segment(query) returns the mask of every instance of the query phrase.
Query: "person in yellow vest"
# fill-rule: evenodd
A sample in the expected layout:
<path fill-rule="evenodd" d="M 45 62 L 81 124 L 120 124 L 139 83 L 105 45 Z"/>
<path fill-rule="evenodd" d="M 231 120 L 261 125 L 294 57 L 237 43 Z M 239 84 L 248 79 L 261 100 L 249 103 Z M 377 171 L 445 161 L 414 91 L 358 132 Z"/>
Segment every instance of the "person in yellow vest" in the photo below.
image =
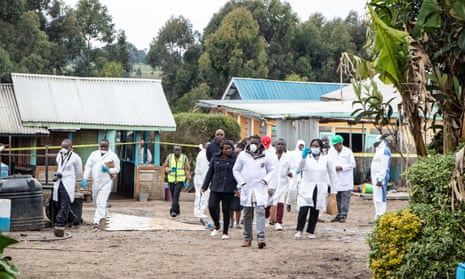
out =
<path fill-rule="evenodd" d="M 190 164 L 188 159 L 186 155 L 181 153 L 181 146 L 176 145 L 172 148 L 174 153 L 170 153 L 165 160 L 163 164 L 167 178 L 168 184 L 172 199 L 172 202 L 170 210 L 170 216 L 175 217 L 180 214 L 179 199 L 181 191 L 183 187 L 189 188 L 189 182 L 191 179 L 190 168 Z"/>

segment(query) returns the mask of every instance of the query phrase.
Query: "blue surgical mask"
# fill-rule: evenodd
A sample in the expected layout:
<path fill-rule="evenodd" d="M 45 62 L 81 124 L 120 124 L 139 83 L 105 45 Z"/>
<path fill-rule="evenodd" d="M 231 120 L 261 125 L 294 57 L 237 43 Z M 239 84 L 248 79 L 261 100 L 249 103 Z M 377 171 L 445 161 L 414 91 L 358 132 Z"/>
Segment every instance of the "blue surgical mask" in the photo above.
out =
<path fill-rule="evenodd" d="M 314 155 L 319 155 L 320 153 L 320 148 L 311 148 L 311 153 Z"/>

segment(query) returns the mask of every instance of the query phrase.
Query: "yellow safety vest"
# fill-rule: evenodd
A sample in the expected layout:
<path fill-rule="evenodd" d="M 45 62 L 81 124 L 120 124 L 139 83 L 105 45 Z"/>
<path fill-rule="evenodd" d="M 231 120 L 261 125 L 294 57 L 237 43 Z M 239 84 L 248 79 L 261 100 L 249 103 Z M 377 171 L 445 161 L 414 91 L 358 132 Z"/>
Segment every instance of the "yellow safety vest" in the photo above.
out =
<path fill-rule="evenodd" d="M 185 155 L 184 154 L 180 154 L 179 160 L 176 160 L 174 154 L 170 154 L 169 157 L 169 168 L 176 168 L 176 172 L 173 172 L 169 171 L 168 176 L 168 183 L 184 182 L 186 179 L 186 174 L 184 168 L 185 159 Z"/>

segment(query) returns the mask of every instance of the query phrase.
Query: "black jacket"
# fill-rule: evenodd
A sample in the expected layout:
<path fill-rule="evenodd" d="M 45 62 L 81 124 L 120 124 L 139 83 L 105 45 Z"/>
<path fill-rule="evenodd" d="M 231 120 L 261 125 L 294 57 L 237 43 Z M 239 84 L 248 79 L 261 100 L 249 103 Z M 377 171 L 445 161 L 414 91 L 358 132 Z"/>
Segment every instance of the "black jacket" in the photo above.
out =
<path fill-rule="evenodd" d="M 213 156 L 221 152 L 221 148 L 220 143 L 215 140 L 217 139 L 213 139 L 208 145 L 206 149 L 206 152 L 207 160 L 210 162 Z"/>
<path fill-rule="evenodd" d="M 202 189 L 206 190 L 209 186 L 212 192 L 216 192 L 231 193 L 237 191 L 237 183 L 233 175 L 233 171 L 232 171 L 236 158 L 235 154 L 233 152 L 230 157 L 224 158 L 221 153 L 218 153 L 213 156 L 210 161 L 209 168 L 203 183 Z"/>

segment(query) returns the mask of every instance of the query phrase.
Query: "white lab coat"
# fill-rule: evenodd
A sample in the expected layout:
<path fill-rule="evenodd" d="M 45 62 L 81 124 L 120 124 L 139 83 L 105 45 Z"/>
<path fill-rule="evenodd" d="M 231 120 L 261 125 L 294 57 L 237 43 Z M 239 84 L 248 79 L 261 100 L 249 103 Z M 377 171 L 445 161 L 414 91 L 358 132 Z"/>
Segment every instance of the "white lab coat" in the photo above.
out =
<path fill-rule="evenodd" d="M 70 199 L 71 203 L 74 201 L 76 180 L 78 178 L 82 175 L 82 161 L 78 154 L 71 152 L 67 155 L 62 155 L 60 151 L 56 156 L 57 168 L 57 172 L 60 172 L 62 174 L 62 178 L 54 182 L 53 190 L 53 200 L 58 202 L 58 189 L 60 181 L 62 182 L 67 192 Z"/>
<path fill-rule="evenodd" d="M 196 164 L 194 172 L 194 185 L 195 189 L 194 212 L 194 216 L 200 218 L 205 218 L 206 216 L 204 213 L 207 206 L 208 206 L 208 202 L 210 190 L 210 187 L 201 195 L 201 188 L 207 172 L 209 167 L 209 162 L 206 156 L 206 150 L 202 148 L 199 152 L 196 158 Z"/>
<path fill-rule="evenodd" d="M 382 140 L 378 147 L 376 147 L 376 151 L 371 163 L 371 169 L 370 169 L 373 188 L 373 200 L 375 208 L 375 218 L 376 218 L 382 215 L 386 212 L 387 190 L 387 185 L 389 181 L 389 176 L 391 156 L 391 152 L 385 140 Z M 378 181 L 382 181 L 382 187 L 376 186 L 376 185 Z"/>
<path fill-rule="evenodd" d="M 335 167 L 331 160 L 326 155 L 320 155 L 318 160 L 316 159 L 310 154 L 305 159 L 301 159 L 300 167 L 302 170 L 302 180 L 299 189 L 297 203 L 299 207 L 304 206 L 315 206 L 313 203 L 313 193 L 316 186 L 317 188 L 317 200 L 316 209 L 325 211 L 326 207 L 326 199 L 328 192 L 328 176 L 329 178 L 330 185 L 336 185 L 337 181 Z M 335 194 L 335 189 L 331 188 L 331 192 Z"/>
<path fill-rule="evenodd" d="M 305 146 L 305 142 L 302 140 L 298 140 L 296 144 L 296 148 L 288 154 L 289 158 L 288 158 L 291 170 L 292 176 L 289 180 L 288 194 L 286 203 L 289 205 L 292 205 L 296 203 L 297 197 L 298 188 L 301 182 L 301 173 L 297 174 L 297 170 L 299 169 L 299 164 L 302 158 L 302 151 L 298 148 L 300 144 Z"/>
<path fill-rule="evenodd" d="M 149 148 L 147 148 L 147 153 L 146 157 L 147 155 L 145 162 L 144 159 L 144 148 L 142 147 L 141 146 L 140 155 L 141 164 L 150 164 L 152 161 L 152 156 L 151 152 Z"/>
<path fill-rule="evenodd" d="M 357 166 L 354 158 L 353 153 L 348 147 L 343 146 L 341 151 L 339 152 L 332 146 L 328 152 L 328 155 L 334 166 L 341 166 L 342 170 L 336 172 L 337 176 L 337 185 L 335 185 L 337 192 L 341 191 L 345 191 L 352 190 L 354 186 L 353 169 Z"/>
<path fill-rule="evenodd" d="M 252 207 L 252 196 L 255 196 L 256 206 L 267 206 L 268 196 L 268 186 L 260 182 L 263 180 L 269 184 L 274 174 L 274 168 L 272 158 L 266 155 L 255 159 L 249 152 L 240 152 L 237 158 L 233 170 L 233 174 L 238 184 L 238 188 L 241 192 L 240 200 L 241 206 Z"/>
<path fill-rule="evenodd" d="M 275 173 L 269 184 L 269 188 L 275 190 L 272 196 L 269 200 L 269 204 L 273 205 L 277 205 L 279 203 L 284 203 L 288 192 L 289 186 L 289 179 L 288 174 L 291 170 L 289 159 L 289 154 L 284 152 L 279 160 L 276 154 L 274 154 Z"/>

